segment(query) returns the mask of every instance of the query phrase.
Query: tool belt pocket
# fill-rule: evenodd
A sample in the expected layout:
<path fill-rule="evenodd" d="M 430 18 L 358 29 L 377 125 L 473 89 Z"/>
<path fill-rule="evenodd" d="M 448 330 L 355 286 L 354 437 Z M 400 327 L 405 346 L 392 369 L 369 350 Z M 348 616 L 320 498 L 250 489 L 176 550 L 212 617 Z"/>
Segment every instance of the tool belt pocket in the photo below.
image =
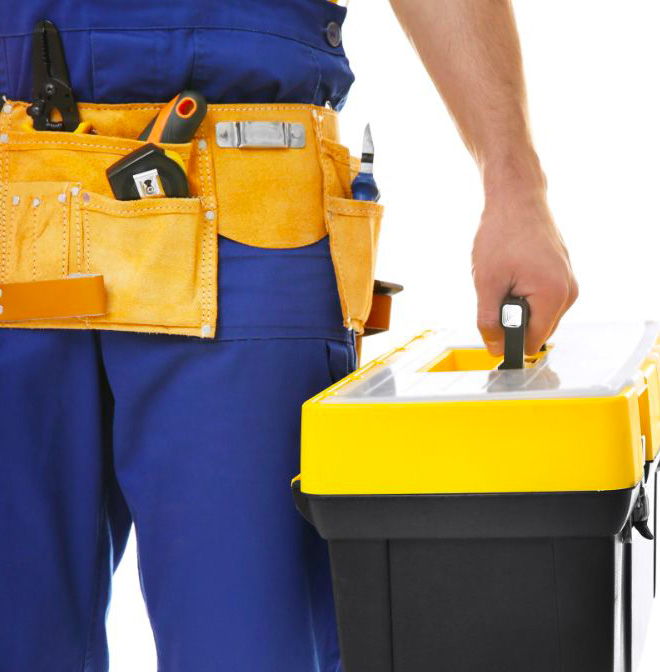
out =
<path fill-rule="evenodd" d="M 332 259 L 335 271 L 345 326 L 354 329 L 358 334 L 362 333 L 372 305 L 375 267 L 378 241 L 383 210 L 383 206 L 373 202 L 360 201 L 332 196 L 328 198 L 327 215 L 327 222 Z"/>
<path fill-rule="evenodd" d="M 106 314 L 93 319 L 90 325 L 121 325 L 133 331 L 147 330 L 209 336 L 214 329 L 216 308 L 215 255 L 210 241 L 203 236 L 204 214 L 200 200 L 196 198 L 173 198 L 133 201 L 117 201 L 102 195 L 83 191 L 79 226 L 82 250 L 83 274 L 103 274 L 108 293 Z"/>
<path fill-rule="evenodd" d="M 324 178 L 326 225 L 345 326 L 362 334 L 372 306 L 375 269 L 381 222 L 384 210 L 383 206 L 374 202 L 351 199 L 351 182 L 359 170 L 359 161 L 351 156 L 348 149 L 337 142 L 324 138 L 322 142 L 322 163 Z"/>
<path fill-rule="evenodd" d="M 13 132 L 0 151 L 0 168 L 2 195 L 0 218 L 0 326 L 45 328 L 94 328 L 180 334 L 210 337 L 215 333 L 217 306 L 217 237 L 214 211 L 203 206 L 202 198 L 165 198 L 128 201 L 114 200 L 105 176 L 105 169 L 143 143 L 109 136 L 57 133 Z M 176 147 L 187 163 L 190 151 L 190 144 Z"/>

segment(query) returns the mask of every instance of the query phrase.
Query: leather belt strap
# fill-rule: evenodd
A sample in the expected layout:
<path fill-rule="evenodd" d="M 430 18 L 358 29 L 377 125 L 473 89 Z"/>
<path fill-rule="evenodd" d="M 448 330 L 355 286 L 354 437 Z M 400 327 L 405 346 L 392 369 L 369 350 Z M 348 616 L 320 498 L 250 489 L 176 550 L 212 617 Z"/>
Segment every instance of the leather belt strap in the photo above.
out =
<path fill-rule="evenodd" d="M 368 319 L 365 324 L 365 328 L 364 335 L 367 336 L 383 332 L 389 330 L 390 326 L 392 299 L 392 295 L 374 294 L 370 313 Z"/>
<path fill-rule="evenodd" d="M 106 313 L 106 294 L 102 275 L 81 275 L 52 280 L 0 284 L 0 322 L 8 322 L 38 319 L 76 317 L 88 317 L 102 315 Z"/>

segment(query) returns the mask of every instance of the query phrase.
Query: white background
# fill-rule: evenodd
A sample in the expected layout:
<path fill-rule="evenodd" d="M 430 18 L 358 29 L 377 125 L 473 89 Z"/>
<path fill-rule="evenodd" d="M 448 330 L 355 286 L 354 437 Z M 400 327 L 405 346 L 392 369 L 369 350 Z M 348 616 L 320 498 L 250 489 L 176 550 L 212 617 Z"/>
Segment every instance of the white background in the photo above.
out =
<path fill-rule="evenodd" d="M 523 50 L 536 145 L 549 180 L 550 204 L 569 248 L 582 293 L 567 320 L 588 321 L 658 318 L 660 311 L 660 224 L 658 211 L 660 138 L 660 4 L 655 0 L 555 0 L 548 2 L 517 0 L 516 9 Z M 480 216 L 482 198 L 477 171 L 465 151 L 440 100 L 385 1 L 357 0 L 350 5 L 344 40 L 357 80 L 343 114 L 343 141 L 359 155 L 364 124 L 371 121 L 376 148 L 376 175 L 387 209 L 381 240 L 378 278 L 404 283 L 406 292 L 397 299 L 392 332 L 366 341 L 365 358 L 386 350 L 426 327 L 474 323 L 475 302 L 470 273 L 471 241 Z M 141 599 L 132 538 L 116 577 L 109 621 L 112 672 L 148 672 L 157 670 L 152 640 Z M 656 607 L 640 672 L 657 672 L 660 666 L 660 604 Z"/>

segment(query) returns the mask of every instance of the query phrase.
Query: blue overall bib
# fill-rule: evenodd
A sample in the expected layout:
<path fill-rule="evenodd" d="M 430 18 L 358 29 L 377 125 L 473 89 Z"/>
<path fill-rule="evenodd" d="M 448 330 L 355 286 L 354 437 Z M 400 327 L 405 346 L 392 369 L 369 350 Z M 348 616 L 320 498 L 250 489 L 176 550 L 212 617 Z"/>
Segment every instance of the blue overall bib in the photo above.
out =
<path fill-rule="evenodd" d="M 251 247 L 220 238 L 218 334 L 214 340 L 118 332 L 0 329 L 0 672 L 103 672 L 109 668 L 105 626 L 112 574 L 122 556 L 131 525 L 135 524 L 141 585 L 155 639 L 159 672 L 336 672 L 340 665 L 327 555 L 324 543 L 293 509 L 288 482 L 298 471 L 300 407 L 303 401 L 355 368 L 354 338 L 344 329 L 327 239 L 289 251 Z M 345 10 L 325 0 L 32 0 L 14 3 L 0 21 L 0 91 L 15 99 L 31 99 L 31 31 L 37 19 L 50 18 L 60 29 L 76 98 L 93 102 L 166 101 L 185 88 L 198 89 L 212 102 L 305 102 L 341 107 L 353 78 L 342 48 L 328 24 L 342 24 Z"/>

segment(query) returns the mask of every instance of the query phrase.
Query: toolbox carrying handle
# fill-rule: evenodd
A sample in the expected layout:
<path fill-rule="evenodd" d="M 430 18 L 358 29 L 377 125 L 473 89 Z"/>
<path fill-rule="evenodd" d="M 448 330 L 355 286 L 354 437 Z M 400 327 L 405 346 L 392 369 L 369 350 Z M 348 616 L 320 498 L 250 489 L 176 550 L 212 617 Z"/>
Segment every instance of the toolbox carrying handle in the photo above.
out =
<path fill-rule="evenodd" d="M 502 370 L 517 369 L 524 369 L 525 357 L 525 334 L 530 314 L 529 304 L 524 297 L 507 296 L 501 305 L 500 318 L 502 327 L 504 331 L 504 359 L 498 368 Z"/>

